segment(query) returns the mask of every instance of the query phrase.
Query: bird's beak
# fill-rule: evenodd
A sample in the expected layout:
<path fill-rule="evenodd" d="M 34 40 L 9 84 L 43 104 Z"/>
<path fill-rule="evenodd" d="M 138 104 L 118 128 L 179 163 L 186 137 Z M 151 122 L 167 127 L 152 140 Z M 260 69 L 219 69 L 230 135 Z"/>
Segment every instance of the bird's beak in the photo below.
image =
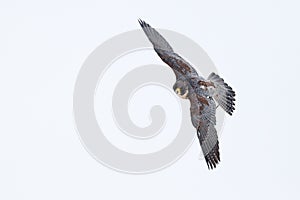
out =
<path fill-rule="evenodd" d="M 180 95 L 181 93 L 181 92 L 180 88 L 176 88 L 175 93 L 176 91 L 176 94 Z"/>

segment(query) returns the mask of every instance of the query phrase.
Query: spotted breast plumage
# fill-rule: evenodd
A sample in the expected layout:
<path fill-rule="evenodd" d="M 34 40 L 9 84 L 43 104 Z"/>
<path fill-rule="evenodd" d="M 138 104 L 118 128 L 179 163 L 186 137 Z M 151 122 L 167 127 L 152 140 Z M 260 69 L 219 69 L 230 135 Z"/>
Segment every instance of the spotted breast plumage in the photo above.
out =
<path fill-rule="evenodd" d="M 216 110 L 217 108 L 216 103 L 231 116 L 234 110 L 235 93 L 231 87 L 218 75 L 214 73 L 210 74 L 207 79 L 199 76 L 197 72 L 191 65 L 175 52 L 168 42 L 157 31 L 144 21 L 139 19 L 139 22 L 144 32 L 152 44 L 156 52 L 163 62 L 170 66 L 174 72 L 176 77 L 176 81 L 173 88 L 177 95 L 184 99 L 189 99 L 190 103 L 191 120 L 193 125 L 196 129 L 201 148 L 205 157 L 205 159 L 209 169 L 213 169 L 220 161 L 219 144 L 217 132 L 215 128 L 216 122 Z"/>

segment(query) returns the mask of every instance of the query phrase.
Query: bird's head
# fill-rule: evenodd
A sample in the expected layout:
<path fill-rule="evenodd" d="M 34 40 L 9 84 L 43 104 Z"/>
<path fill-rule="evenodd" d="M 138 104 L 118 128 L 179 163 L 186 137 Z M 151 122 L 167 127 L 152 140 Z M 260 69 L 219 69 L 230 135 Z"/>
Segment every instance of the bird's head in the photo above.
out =
<path fill-rule="evenodd" d="M 173 87 L 173 89 L 178 96 L 184 99 L 186 99 L 188 96 L 189 91 L 188 90 L 188 86 L 187 82 L 182 80 L 177 80 L 179 81 L 176 81 Z"/>

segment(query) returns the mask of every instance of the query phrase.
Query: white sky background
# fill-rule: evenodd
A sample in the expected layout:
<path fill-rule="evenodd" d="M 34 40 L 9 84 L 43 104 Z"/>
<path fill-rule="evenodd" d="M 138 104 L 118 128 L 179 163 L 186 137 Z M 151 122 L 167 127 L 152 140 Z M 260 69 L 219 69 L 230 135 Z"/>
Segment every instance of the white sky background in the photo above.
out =
<path fill-rule="evenodd" d="M 299 199 L 300 172 L 299 147 L 300 134 L 297 126 L 299 118 L 299 96 L 296 79 L 300 71 L 299 55 L 300 51 L 299 1 L 240 1 L 236 0 L 222 1 L 155 1 L 67 1 L 16 1 L 0 1 L 0 85 L 1 97 L 0 116 L 2 122 L 0 128 L 0 199 L 23 199 L 27 200 L 50 199 L 141 199 L 145 200 L 166 199 Z M 182 159 L 165 170 L 152 174 L 138 176 L 118 173 L 103 166 L 94 160 L 82 146 L 75 130 L 72 112 L 72 97 L 74 84 L 81 65 L 90 52 L 107 39 L 122 32 L 138 28 L 137 18 L 142 18 L 155 27 L 173 30 L 188 36 L 202 46 L 214 62 L 223 78 L 234 87 L 237 94 L 237 110 L 232 117 L 227 117 L 221 140 L 221 163 L 215 171 L 208 171 L 205 162 L 198 160 L 199 144 L 195 142 Z"/>

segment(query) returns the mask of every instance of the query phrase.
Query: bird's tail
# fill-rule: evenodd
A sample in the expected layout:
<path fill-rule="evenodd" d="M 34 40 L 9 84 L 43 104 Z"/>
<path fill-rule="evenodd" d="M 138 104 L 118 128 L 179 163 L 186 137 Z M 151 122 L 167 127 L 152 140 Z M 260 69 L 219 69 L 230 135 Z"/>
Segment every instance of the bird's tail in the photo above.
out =
<path fill-rule="evenodd" d="M 235 103 L 234 104 L 235 98 L 235 93 L 231 87 L 226 83 L 224 81 L 220 76 L 214 73 L 211 73 L 208 78 L 214 85 L 215 87 L 215 89 L 213 97 L 222 108 L 230 115 L 232 115 L 232 114 L 235 109 L 234 107 Z"/>

